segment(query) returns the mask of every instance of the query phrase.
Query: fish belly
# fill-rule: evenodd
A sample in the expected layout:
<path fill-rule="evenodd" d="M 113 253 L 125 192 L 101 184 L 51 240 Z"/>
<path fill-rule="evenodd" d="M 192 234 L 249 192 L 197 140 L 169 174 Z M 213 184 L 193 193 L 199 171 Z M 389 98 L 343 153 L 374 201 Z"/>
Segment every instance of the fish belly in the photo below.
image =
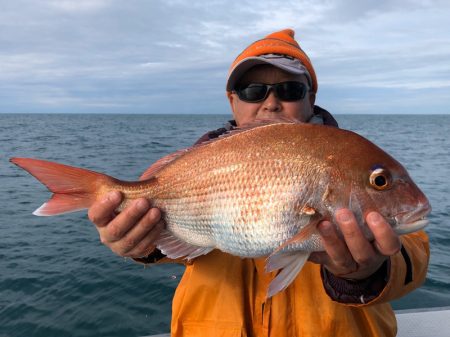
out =
<path fill-rule="evenodd" d="M 155 199 L 155 205 L 163 210 L 168 229 L 177 237 L 190 244 L 203 247 L 213 247 L 237 256 L 248 257 L 255 257 L 266 256 L 271 253 L 287 240 L 296 234 L 307 222 L 308 218 L 298 214 L 296 205 L 303 199 L 307 198 L 306 186 L 298 183 L 298 176 L 293 174 L 292 163 L 281 163 L 277 161 L 275 167 L 273 161 L 268 160 L 260 163 L 240 163 L 230 167 L 223 167 L 196 175 L 195 179 L 179 180 L 184 182 L 172 187 L 171 194 L 174 198 Z M 180 193 L 173 192 L 179 188 Z"/>

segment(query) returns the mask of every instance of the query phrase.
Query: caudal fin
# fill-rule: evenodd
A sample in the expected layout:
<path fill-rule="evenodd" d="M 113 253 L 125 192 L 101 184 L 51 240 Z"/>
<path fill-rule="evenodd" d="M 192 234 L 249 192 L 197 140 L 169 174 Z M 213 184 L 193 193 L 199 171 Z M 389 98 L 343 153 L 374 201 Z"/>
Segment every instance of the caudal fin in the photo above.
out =
<path fill-rule="evenodd" d="M 95 200 L 100 191 L 100 187 L 112 182 L 115 179 L 106 175 L 88 170 L 42 160 L 27 158 L 11 158 L 10 161 L 16 165 L 27 171 L 47 187 L 50 191 L 54 193 L 51 198 L 32 214 L 42 216 L 49 216 L 78 211 L 90 207 Z"/>

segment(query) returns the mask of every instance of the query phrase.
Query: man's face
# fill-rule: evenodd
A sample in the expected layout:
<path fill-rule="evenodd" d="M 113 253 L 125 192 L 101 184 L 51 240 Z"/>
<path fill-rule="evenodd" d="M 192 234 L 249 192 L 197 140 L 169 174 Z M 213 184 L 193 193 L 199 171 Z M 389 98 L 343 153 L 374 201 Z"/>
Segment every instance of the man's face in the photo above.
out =
<path fill-rule="evenodd" d="M 281 117 L 292 119 L 296 119 L 303 122 L 307 122 L 311 117 L 313 113 L 313 109 L 315 98 L 314 92 L 308 91 L 302 100 L 291 102 L 281 101 L 274 93 L 271 89 L 268 95 L 262 102 L 250 103 L 240 100 L 236 93 L 232 93 L 229 97 L 230 103 L 234 118 L 236 121 L 237 125 L 242 125 L 253 121 L 257 119 L 275 119 Z M 288 81 L 296 81 L 304 83 L 309 87 L 307 79 L 305 75 L 294 75 L 283 71 L 275 67 L 268 65 L 260 65 L 252 68 L 243 75 L 239 82 L 240 85 L 247 85 L 252 83 L 265 84 L 273 84 Z"/>

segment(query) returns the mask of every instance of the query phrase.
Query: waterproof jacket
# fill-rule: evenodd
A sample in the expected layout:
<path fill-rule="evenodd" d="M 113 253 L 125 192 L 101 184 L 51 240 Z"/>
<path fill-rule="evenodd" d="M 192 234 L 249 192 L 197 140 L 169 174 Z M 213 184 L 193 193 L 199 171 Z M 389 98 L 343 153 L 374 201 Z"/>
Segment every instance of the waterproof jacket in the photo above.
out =
<path fill-rule="evenodd" d="M 429 254 L 427 235 L 423 231 L 403 236 L 401 240 L 410 262 L 406 263 L 404 255 L 400 252 L 390 258 L 386 284 L 377 297 L 367 303 L 340 303 L 332 299 L 325 289 L 319 265 L 307 262 L 293 283 L 283 291 L 266 300 L 267 289 L 276 272 L 266 273 L 264 269 L 265 259 L 243 259 L 216 250 L 205 256 L 199 257 L 186 266 L 186 270 L 175 293 L 172 308 L 171 336 L 177 337 L 186 336 L 230 336 L 280 337 L 355 336 L 367 337 L 374 336 L 395 336 L 397 331 L 395 316 L 388 302 L 402 296 L 418 287 L 425 280 Z"/>

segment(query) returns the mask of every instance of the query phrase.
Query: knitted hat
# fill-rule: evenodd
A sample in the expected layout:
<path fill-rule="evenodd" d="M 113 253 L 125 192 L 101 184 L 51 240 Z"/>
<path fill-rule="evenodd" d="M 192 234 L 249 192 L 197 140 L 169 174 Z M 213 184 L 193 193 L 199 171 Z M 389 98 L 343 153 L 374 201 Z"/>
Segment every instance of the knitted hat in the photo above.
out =
<path fill-rule="evenodd" d="M 253 43 L 244 50 L 234 61 L 230 68 L 226 89 L 229 92 L 234 89 L 234 86 L 239 79 L 248 69 L 257 64 L 270 64 L 284 70 L 294 74 L 305 74 L 308 78 L 312 86 L 312 91 L 317 92 L 318 86 L 316 75 L 313 67 L 309 58 L 306 54 L 300 47 L 294 37 L 295 32 L 291 29 L 287 29 L 267 35 L 265 38 Z M 297 60 L 301 63 L 296 62 Z"/>

